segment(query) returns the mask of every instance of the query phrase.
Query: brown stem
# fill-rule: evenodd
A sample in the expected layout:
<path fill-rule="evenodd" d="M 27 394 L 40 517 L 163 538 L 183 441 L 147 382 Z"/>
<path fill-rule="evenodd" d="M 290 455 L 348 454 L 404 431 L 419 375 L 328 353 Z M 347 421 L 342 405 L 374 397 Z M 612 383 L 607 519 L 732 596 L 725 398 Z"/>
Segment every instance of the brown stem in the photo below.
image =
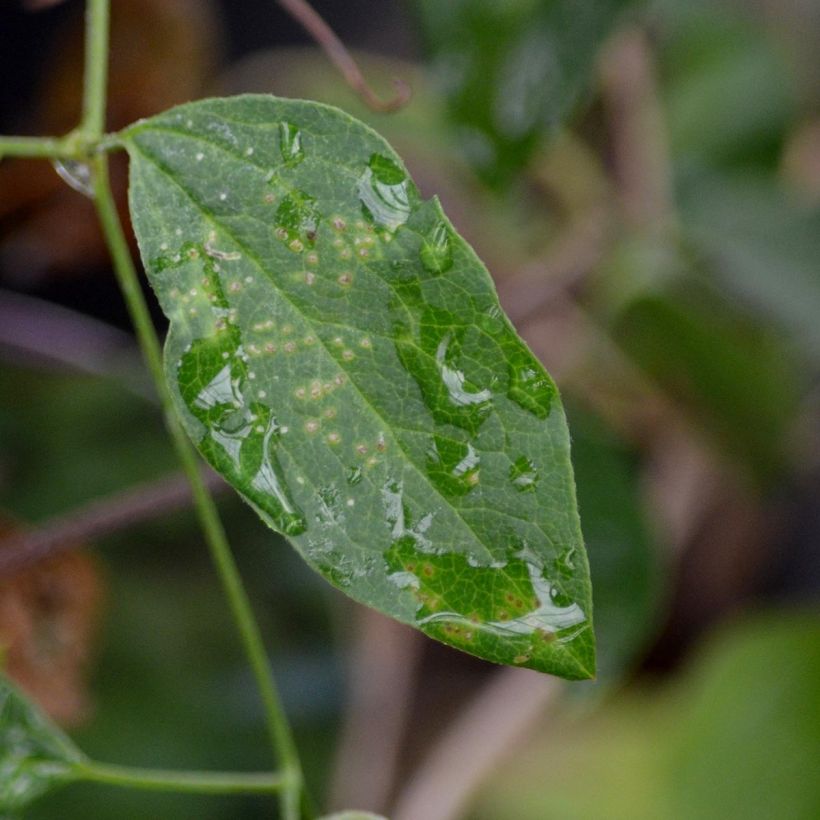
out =
<path fill-rule="evenodd" d="M 166 513 L 185 508 L 191 504 L 191 492 L 186 478 L 179 473 L 160 480 L 132 488 L 104 499 L 94 501 L 68 513 L 51 519 L 35 530 L 16 534 L 0 539 L 0 578 L 6 577 L 46 558 L 76 547 L 87 540 L 108 535 L 141 522 L 152 520 Z M 213 493 L 227 487 L 216 474 L 208 470 L 203 472 L 203 479 Z"/>
<path fill-rule="evenodd" d="M 576 220 L 557 238 L 546 257 L 509 277 L 498 282 L 499 298 L 511 320 L 518 326 L 534 320 L 546 309 L 558 303 L 569 294 L 580 289 L 610 249 L 613 238 L 610 215 L 603 207 L 596 207 L 583 217 Z"/>
<path fill-rule="evenodd" d="M 454 820 L 462 816 L 473 794 L 485 779 L 522 739 L 563 690 L 563 681 L 521 669 L 504 669 L 494 674 L 492 678 L 446 729 L 440 740 L 425 757 L 416 773 L 409 779 L 390 816 L 394 820 Z"/>
<path fill-rule="evenodd" d="M 657 90 L 653 56 L 646 34 L 637 27 L 623 32 L 612 44 L 602 64 L 603 96 L 610 124 L 616 183 L 624 217 L 628 227 L 649 237 L 663 236 L 674 223 L 674 201 L 666 129 Z"/>
<path fill-rule="evenodd" d="M 411 96 L 411 89 L 403 80 L 396 78 L 393 81 L 397 93 L 391 99 L 383 100 L 378 97 L 368 84 L 355 61 L 345 46 L 332 29 L 306 0 L 278 0 L 279 4 L 308 32 L 339 70 L 348 84 L 372 110 L 385 113 L 397 111 L 407 103 Z"/>
<path fill-rule="evenodd" d="M 57 304 L 31 296 L 0 289 L 0 358 L 26 366 L 49 367 L 56 370 L 115 378 L 131 391 L 143 398 L 155 401 L 131 335 L 99 320 Z"/>
<path fill-rule="evenodd" d="M 372 811 L 384 811 L 393 788 L 420 658 L 422 641 L 419 633 L 372 610 L 360 608 L 357 613 L 356 631 L 349 663 L 348 701 L 336 757 L 329 801 L 331 809 L 339 810 L 352 804 Z"/>

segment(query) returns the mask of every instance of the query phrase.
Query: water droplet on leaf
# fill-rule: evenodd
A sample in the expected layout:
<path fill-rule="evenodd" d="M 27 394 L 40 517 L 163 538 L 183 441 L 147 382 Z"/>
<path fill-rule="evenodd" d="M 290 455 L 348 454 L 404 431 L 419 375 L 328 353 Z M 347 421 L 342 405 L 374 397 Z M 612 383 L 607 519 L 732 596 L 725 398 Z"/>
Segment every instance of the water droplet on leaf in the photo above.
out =
<path fill-rule="evenodd" d="M 423 240 L 420 250 L 420 259 L 424 268 L 429 272 L 435 274 L 440 274 L 450 269 L 453 263 L 453 258 L 449 228 L 442 222 L 438 222 Z"/>
<path fill-rule="evenodd" d="M 509 476 L 513 485 L 519 492 L 534 491 L 540 476 L 532 460 L 521 454 L 511 466 L 509 472 Z"/>
<path fill-rule="evenodd" d="M 480 456 L 472 445 L 437 435 L 428 454 L 427 472 L 431 480 L 445 496 L 462 496 L 474 489 L 479 483 L 479 474 Z"/>
<path fill-rule="evenodd" d="M 277 208 L 275 216 L 276 236 L 296 252 L 303 250 L 305 241 L 312 244 L 315 239 L 321 216 L 315 199 L 300 191 L 293 191 L 286 197 L 282 201 Z"/>
<path fill-rule="evenodd" d="M 358 195 L 366 215 L 373 221 L 393 232 L 408 220 L 411 210 L 411 184 L 405 172 L 390 159 L 378 154 L 374 154 L 359 180 L 358 187 Z"/>
<path fill-rule="evenodd" d="M 492 395 L 490 389 L 476 390 L 471 390 L 464 373 L 460 370 L 448 364 L 448 349 L 452 336 L 448 334 L 440 342 L 436 352 L 436 362 L 439 368 L 442 379 L 452 402 L 458 406 L 483 405 L 491 400 Z"/>
<path fill-rule="evenodd" d="M 532 413 L 539 418 L 544 419 L 549 415 L 552 403 L 557 394 L 556 387 L 546 372 L 527 355 L 525 361 L 518 362 L 514 361 L 510 366 L 509 379 L 508 397 L 522 408 Z M 519 358 L 524 359 L 523 355 Z"/>
<path fill-rule="evenodd" d="M 287 166 L 294 166 L 300 163 L 304 158 L 304 149 L 302 143 L 302 135 L 300 129 L 291 123 L 281 122 L 279 126 L 280 152 L 284 161 Z"/>

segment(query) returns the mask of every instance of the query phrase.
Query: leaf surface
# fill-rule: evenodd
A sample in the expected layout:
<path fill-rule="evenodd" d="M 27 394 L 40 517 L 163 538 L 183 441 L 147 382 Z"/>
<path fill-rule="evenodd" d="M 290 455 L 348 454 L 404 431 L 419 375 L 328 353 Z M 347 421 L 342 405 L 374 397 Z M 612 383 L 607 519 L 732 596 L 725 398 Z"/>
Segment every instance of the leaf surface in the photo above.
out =
<path fill-rule="evenodd" d="M 185 427 L 205 457 L 277 531 L 284 533 L 312 566 L 350 596 L 451 645 L 496 662 L 523 665 L 571 678 L 587 678 L 595 672 L 589 577 L 577 513 L 566 422 L 555 385 L 503 316 L 487 270 L 448 221 L 436 199 L 423 200 L 397 155 L 375 132 L 336 109 L 314 103 L 254 95 L 193 103 L 137 124 L 122 135 L 131 157 L 130 209 L 147 273 L 171 325 L 166 344 L 166 371 Z"/>
<path fill-rule="evenodd" d="M 85 758 L 66 736 L 4 678 L 0 675 L 0 814 L 17 812 L 49 789 L 77 778 L 76 766 Z"/>

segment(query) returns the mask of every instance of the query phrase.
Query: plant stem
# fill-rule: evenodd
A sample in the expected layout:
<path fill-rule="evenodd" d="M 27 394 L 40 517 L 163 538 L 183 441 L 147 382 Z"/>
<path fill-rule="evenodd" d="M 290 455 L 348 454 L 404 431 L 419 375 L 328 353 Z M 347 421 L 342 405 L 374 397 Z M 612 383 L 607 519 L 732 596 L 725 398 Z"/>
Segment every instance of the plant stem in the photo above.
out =
<path fill-rule="evenodd" d="M 4 156 L 14 156 L 48 158 L 61 158 L 73 153 L 65 138 L 47 137 L 35 137 L 7 136 L 0 138 L 0 159 Z"/>
<path fill-rule="evenodd" d="M 347 83 L 371 110 L 386 113 L 398 111 L 409 102 L 412 92 L 409 86 L 401 79 L 394 78 L 395 94 L 391 99 L 383 100 L 378 97 L 368 84 L 351 54 L 338 36 L 307 0 L 278 0 L 280 6 L 288 12 L 293 19 L 300 23 L 307 32 L 317 43 L 340 72 Z"/>
<path fill-rule="evenodd" d="M 295 743 L 270 669 L 260 633 L 215 506 L 199 470 L 199 460 L 175 414 L 172 397 L 164 375 L 161 346 L 151 320 L 110 187 L 108 160 L 98 149 L 108 150 L 117 144 L 104 139 L 107 86 L 110 0 L 88 0 L 86 23 L 85 67 L 82 124 L 63 138 L 0 137 L 0 156 L 7 155 L 56 158 L 63 157 L 83 158 L 94 152 L 90 160 L 95 204 L 105 240 L 113 260 L 113 266 L 150 373 L 158 391 L 172 443 L 191 487 L 195 509 L 239 632 L 263 702 L 269 736 L 282 770 L 281 774 L 261 775 L 234 775 L 145 771 L 94 763 L 82 764 L 82 770 L 88 779 L 125 786 L 165 790 L 211 792 L 240 791 L 279 792 L 282 820 L 295 820 L 311 814 L 303 786 L 303 777 Z"/>
<path fill-rule="evenodd" d="M 90 761 L 78 765 L 78 771 L 82 779 L 93 782 L 133 789 L 211 794 L 229 794 L 244 793 L 267 794 L 278 793 L 290 786 L 286 776 L 273 773 L 192 772 L 144 769 L 112 765 Z"/>
<path fill-rule="evenodd" d="M 88 0 L 86 11 L 85 62 L 82 120 L 79 129 L 87 138 L 98 140 L 104 134 L 109 51 L 109 27 L 110 7 L 109 0 Z"/>
<path fill-rule="evenodd" d="M 0 536 L 0 582 L 37 563 L 80 547 L 89 540 L 98 539 L 145 521 L 150 521 L 174 510 L 189 508 L 193 500 L 190 485 L 185 474 L 176 474 L 149 483 L 141 484 L 84 505 L 40 524 L 36 529 Z M 229 488 L 216 473 L 209 470 L 203 472 L 203 482 L 213 494 Z"/>
<path fill-rule="evenodd" d="M 296 747 L 268 662 L 261 636 L 214 503 L 202 479 L 197 456 L 175 414 L 172 397 L 164 376 L 161 347 L 152 323 L 111 191 L 107 156 L 97 155 L 92 160 L 94 198 L 100 222 L 113 262 L 114 270 L 127 305 L 143 354 L 159 395 L 174 448 L 190 483 L 196 512 L 223 587 L 262 698 L 269 735 L 287 783 L 280 791 L 282 820 L 298 820 L 303 789 L 303 777 Z M 89 0 L 86 22 L 86 60 L 82 122 L 79 130 L 86 139 L 100 142 L 105 124 L 109 30 L 109 0 Z"/>
<path fill-rule="evenodd" d="M 221 580 L 264 704 L 268 731 L 284 774 L 290 785 L 282 790 L 282 815 L 285 820 L 297 820 L 303 780 L 296 747 L 270 670 L 260 633 L 213 501 L 199 473 L 198 459 L 175 413 L 172 397 L 164 375 L 161 348 L 149 314 L 111 192 L 108 174 L 108 159 L 104 156 L 97 156 L 92 161 L 95 201 L 102 228 L 113 260 L 115 273 L 124 296 L 144 356 L 160 397 L 167 425 L 175 450 L 191 485 L 195 508 L 214 562 Z"/>

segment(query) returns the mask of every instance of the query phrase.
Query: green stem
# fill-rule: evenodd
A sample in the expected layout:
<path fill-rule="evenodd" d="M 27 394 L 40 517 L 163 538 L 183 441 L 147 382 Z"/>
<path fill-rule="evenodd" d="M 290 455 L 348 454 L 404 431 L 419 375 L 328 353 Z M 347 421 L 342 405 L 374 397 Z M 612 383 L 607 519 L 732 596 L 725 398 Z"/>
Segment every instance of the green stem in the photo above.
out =
<path fill-rule="evenodd" d="M 97 156 L 92 161 L 96 207 L 114 265 L 114 269 L 126 302 L 145 359 L 158 391 L 165 414 L 166 423 L 179 459 L 191 485 L 196 511 L 214 562 L 221 580 L 264 704 L 268 731 L 282 769 L 290 785 L 281 792 L 282 815 L 285 820 L 297 820 L 303 780 L 297 751 L 269 666 L 260 633 L 213 501 L 202 480 L 198 467 L 198 458 L 176 416 L 170 391 L 164 376 L 161 348 L 148 311 L 110 189 L 107 157 Z"/>
<path fill-rule="evenodd" d="M 5 136 L 0 138 L 0 159 L 4 156 L 12 156 L 50 158 L 54 159 L 66 157 L 74 153 L 65 138 L 43 137 L 27 137 Z"/>
<path fill-rule="evenodd" d="M 110 11 L 109 0 L 88 0 L 86 12 L 85 63 L 82 121 L 79 129 L 87 138 L 98 140 L 104 132 L 105 128 L 106 96 L 107 88 L 109 49 L 109 23 Z"/>
<path fill-rule="evenodd" d="M 77 767 L 80 777 L 84 780 L 126 788 L 158 791 L 212 794 L 231 794 L 244 793 L 267 794 L 277 793 L 288 787 L 289 781 L 284 775 L 267 773 L 192 772 L 145 769 L 113 765 L 90 761 Z"/>

